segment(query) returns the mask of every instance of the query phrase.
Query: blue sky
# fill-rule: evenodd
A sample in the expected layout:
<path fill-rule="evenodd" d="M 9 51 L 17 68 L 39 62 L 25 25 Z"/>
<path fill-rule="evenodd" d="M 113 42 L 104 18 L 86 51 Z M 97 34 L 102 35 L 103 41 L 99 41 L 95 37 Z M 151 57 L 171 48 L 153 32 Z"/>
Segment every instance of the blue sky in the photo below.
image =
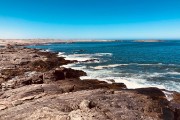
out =
<path fill-rule="evenodd" d="M 51 38 L 74 39 L 180 39 L 180 0 L 0 0 L 0 38 Z"/>

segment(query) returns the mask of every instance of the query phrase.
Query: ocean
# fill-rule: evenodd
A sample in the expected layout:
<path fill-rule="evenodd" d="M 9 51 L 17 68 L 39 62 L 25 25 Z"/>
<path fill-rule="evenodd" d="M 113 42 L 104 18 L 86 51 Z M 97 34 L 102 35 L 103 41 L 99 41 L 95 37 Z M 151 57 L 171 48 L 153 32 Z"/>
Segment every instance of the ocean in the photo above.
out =
<path fill-rule="evenodd" d="M 33 48 L 42 49 L 47 51 L 58 52 L 60 56 L 64 57 L 69 60 L 78 60 L 79 62 L 75 64 L 68 64 L 63 67 L 68 67 L 79 70 L 84 70 L 87 74 L 87 76 L 82 76 L 81 78 L 82 80 L 89 79 L 96 79 L 105 81 L 109 82 L 113 80 L 118 83 L 125 83 L 128 88 L 156 87 L 163 89 L 166 89 L 172 91 L 176 91 L 180 92 L 180 41 L 174 41 L 152 42 L 145 42 L 123 41 L 113 41 L 109 42 L 77 42 L 69 44 L 49 44 L 45 45 L 27 46 Z M 91 59 L 94 59 L 94 61 L 83 62 Z"/>

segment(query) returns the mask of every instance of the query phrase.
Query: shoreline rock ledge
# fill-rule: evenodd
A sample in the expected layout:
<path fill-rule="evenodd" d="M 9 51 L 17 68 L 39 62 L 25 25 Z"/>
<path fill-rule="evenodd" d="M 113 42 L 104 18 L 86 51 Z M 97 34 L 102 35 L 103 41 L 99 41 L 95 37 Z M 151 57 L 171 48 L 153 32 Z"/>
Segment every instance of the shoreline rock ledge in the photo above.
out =
<path fill-rule="evenodd" d="M 72 61 L 66 60 L 62 57 L 58 57 L 56 53 L 44 52 L 39 50 L 22 47 L 15 47 L 9 46 L 6 48 L 1 48 L 0 51 L 0 120 L 164 120 L 180 120 L 180 93 L 174 92 L 173 96 L 175 98 L 170 101 L 167 100 L 165 95 L 160 89 L 156 88 L 127 89 L 125 84 L 121 83 L 115 83 L 109 84 L 103 81 L 93 80 L 80 80 L 80 76 L 84 76 L 87 74 L 83 71 L 60 67 L 64 65 L 78 61 Z"/>

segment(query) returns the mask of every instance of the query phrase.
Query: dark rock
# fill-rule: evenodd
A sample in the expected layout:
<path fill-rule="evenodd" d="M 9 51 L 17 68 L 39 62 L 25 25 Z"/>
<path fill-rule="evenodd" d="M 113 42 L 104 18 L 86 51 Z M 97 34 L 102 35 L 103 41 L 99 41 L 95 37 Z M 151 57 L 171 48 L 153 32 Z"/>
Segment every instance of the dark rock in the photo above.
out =
<path fill-rule="evenodd" d="M 106 80 L 112 83 L 115 83 L 115 80 L 111 79 L 108 79 Z"/>
<path fill-rule="evenodd" d="M 21 83 L 24 85 L 36 84 L 40 84 L 44 83 L 43 80 L 43 75 L 35 75 L 37 76 L 32 76 L 31 78 L 23 80 Z"/>
<path fill-rule="evenodd" d="M 39 56 L 35 54 L 36 55 L 31 56 L 34 58 L 39 57 Z"/>
<path fill-rule="evenodd" d="M 63 71 L 65 73 L 65 77 L 68 78 L 79 78 L 81 76 L 86 76 L 87 75 L 84 71 L 78 70 L 74 70 L 70 68 L 64 68 Z"/>
<path fill-rule="evenodd" d="M 54 75 L 56 80 L 64 80 L 65 79 L 65 75 L 64 71 L 60 70 L 55 70 Z"/>
<path fill-rule="evenodd" d="M 173 97 L 172 95 L 173 99 L 170 101 L 170 105 L 169 105 L 171 110 L 173 111 L 174 115 L 174 120 L 180 120 L 180 93 L 176 92 L 173 92 Z"/>
<path fill-rule="evenodd" d="M 176 109 L 174 113 L 174 120 L 180 120 L 180 108 L 178 109 Z"/>
<path fill-rule="evenodd" d="M 135 90 L 137 93 L 146 95 L 152 98 L 153 99 L 160 99 L 158 98 L 162 99 L 160 98 L 166 98 L 165 94 L 159 89 L 157 88 L 152 87 L 150 88 L 143 88 L 135 89 Z"/>
<path fill-rule="evenodd" d="M 32 83 L 32 79 L 26 79 L 21 82 L 23 85 L 31 85 Z"/>

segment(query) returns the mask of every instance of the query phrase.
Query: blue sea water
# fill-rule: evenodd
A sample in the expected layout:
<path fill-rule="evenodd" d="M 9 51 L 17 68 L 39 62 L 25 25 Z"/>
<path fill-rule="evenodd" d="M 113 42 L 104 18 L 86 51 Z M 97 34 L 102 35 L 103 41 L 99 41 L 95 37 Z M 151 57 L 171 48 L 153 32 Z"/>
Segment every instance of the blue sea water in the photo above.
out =
<path fill-rule="evenodd" d="M 70 60 L 79 60 L 79 63 L 66 65 L 65 67 L 70 67 L 75 69 L 84 70 L 89 75 L 81 77 L 81 79 L 96 79 L 108 81 L 108 82 L 113 79 L 116 82 L 122 82 L 126 84 L 128 88 L 154 87 L 180 92 L 180 41 L 175 41 L 153 42 L 148 42 L 118 41 L 115 42 L 79 42 L 68 44 L 52 44 L 44 45 L 30 46 L 28 47 L 47 50 L 55 52 L 59 52 L 59 56 L 63 56 Z M 98 59 L 90 62 L 82 62 L 91 59 Z"/>

